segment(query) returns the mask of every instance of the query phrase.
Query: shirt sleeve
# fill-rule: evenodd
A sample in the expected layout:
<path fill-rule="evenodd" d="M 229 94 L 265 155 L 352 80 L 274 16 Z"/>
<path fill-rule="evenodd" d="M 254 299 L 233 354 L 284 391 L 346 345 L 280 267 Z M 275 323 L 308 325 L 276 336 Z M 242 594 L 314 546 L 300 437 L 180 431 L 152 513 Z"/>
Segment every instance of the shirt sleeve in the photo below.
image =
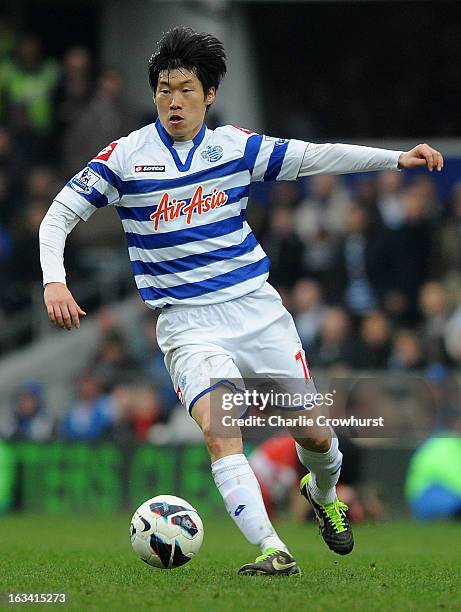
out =
<path fill-rule="evenodd" d="M 247 143 L 245 156 L 250 162 L 251 182 L 264 181 L 295 180 L 298 176 L 303 159 L 308 143 L 293 139 L 276 138 L 257 134 L 251 134 L 248 139 Z"/>
<path fill-rule="evenodd" d="M 377 148 L 339 143 L 335 144 L 316 144 L 298 140 L 269 137 L 250 132 L 246 145 L 245 157 L 250 163 L 251 181 L 265 181 L 294 180 L 299 177 L 317 174 L 343 174 L 359 172 L 391 170 L 398 170 L 398 161 L 402 152 Z"/>
<path fill-rule="evenodd" d="M 43 275 L 43 285 L 52 282 L 61 282 L 65 284 L 66 280 L 66 275 L 63 261 L 65 244 L 67 236 L 77 224 L 80 220 L 80 216 L 72 210 L 59 202 L 54 201 L 43 219 L 39 230 L 40 258 Z"/>
<path fill-rule="evenodd" d="M 398 170 L 398 161 L 402 152 L 370 147 L 346 144 L 321 144 L 308 143 L 300 167 L 299 176 L 308 176 L 316 174 L 342 174 L 360 172 L 390 170 Z"/>
<path fill-rule="evenodd" d="M 106 147 L 69 181 L 54 199 L 73 211 L 82 219 L 86 221 L 97 209 L 117 203 L 121 197 L 123 189 L 121 154 L 118 148 L 119 140 L 111 143 Z"/>

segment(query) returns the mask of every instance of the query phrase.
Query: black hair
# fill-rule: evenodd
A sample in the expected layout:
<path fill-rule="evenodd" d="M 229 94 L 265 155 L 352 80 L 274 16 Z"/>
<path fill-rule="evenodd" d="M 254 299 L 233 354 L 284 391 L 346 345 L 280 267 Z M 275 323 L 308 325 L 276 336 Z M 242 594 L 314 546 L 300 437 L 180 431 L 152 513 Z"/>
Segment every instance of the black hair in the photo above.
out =
<path fill-rule="evenodd" d="M 170 71 L 176 69 L 184 68 L 194 73 L 201 83 L 206 96 L 212 86 L 217 90 L 220 83 L 226 72 L 226 56 L 223 45 L 216 37 L 206 33 L 198 33 L 190 28 L 179 26 L 171 29 L 163 35 L 158 44 L 157 51 L 151 57 L 148 64 L 149 83 L 155 94 L 157 87 L 160 72 L 164 70 Z"/>

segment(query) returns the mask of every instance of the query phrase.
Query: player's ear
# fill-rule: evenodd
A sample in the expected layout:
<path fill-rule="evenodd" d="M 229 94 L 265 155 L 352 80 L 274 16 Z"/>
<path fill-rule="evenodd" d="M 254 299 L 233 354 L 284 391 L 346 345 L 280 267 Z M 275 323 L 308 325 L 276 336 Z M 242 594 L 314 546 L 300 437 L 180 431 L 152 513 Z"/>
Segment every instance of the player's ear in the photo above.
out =
<path fill-rule="evenodd" d="M 215 100 L 216 96 L 216 88 L 214 87 L 210 87 L 206 96 L 206 97 L 205 101 L 207 106 L 211 105 Z"/>

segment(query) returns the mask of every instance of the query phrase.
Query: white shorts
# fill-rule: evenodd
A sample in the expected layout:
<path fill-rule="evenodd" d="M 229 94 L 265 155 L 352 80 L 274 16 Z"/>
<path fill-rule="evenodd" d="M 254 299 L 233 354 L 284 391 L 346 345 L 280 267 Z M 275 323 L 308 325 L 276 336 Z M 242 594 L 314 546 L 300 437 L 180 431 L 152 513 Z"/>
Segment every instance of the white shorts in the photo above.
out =
<path fill-rule="evenodd" d="M 260 288 L 235 300 L 202 306 L 174 306 L 161 312 L 157 322 L 157 340 L 178 396 L 190 413 L 196 401 L 215 387 L 230 381 L 230 386 L 234 388 L 236 380 L 255 379 L 280 380 L 287 379 L 301 381 L 305 391 L 316 393 L 299 336 L 296 330 L 293 319 L 283 305 L 280 294 L 266 281 Z M 219 382 L 212 385 L 212 379 Z"/>

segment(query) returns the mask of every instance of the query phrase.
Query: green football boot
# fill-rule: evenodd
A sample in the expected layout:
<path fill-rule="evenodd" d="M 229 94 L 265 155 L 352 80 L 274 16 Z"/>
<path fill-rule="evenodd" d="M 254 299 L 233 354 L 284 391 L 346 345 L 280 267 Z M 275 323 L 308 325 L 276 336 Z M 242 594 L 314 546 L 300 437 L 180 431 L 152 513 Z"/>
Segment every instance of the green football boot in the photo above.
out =
<path fill-rule="evenodd" d="M 288 576 L 301 574 L 296 562 L 291 555 L 286 552 L 276 548 L 268 548 L 265 553 L 256 558 L 255 562 L 243 565 L 238 571 L 238 575 L 256 575 L 279 576 Z"/>
<path fill-rule="evenodd" d="M 330 549 L 340 555 L 345 555 L 350 553 L 354 546 L 354 539 L 349 519 L 347 513 L 349 507 L 337 498 L 334 502 L 322 505 L 316 502 L 312 497 L 309 490 L 308 485 L 311 479 L 311 474 L 309 473 L 301 479 L 300 486 L 300 492 L 310 503 L 313 507 L 322 537 Z"/>

